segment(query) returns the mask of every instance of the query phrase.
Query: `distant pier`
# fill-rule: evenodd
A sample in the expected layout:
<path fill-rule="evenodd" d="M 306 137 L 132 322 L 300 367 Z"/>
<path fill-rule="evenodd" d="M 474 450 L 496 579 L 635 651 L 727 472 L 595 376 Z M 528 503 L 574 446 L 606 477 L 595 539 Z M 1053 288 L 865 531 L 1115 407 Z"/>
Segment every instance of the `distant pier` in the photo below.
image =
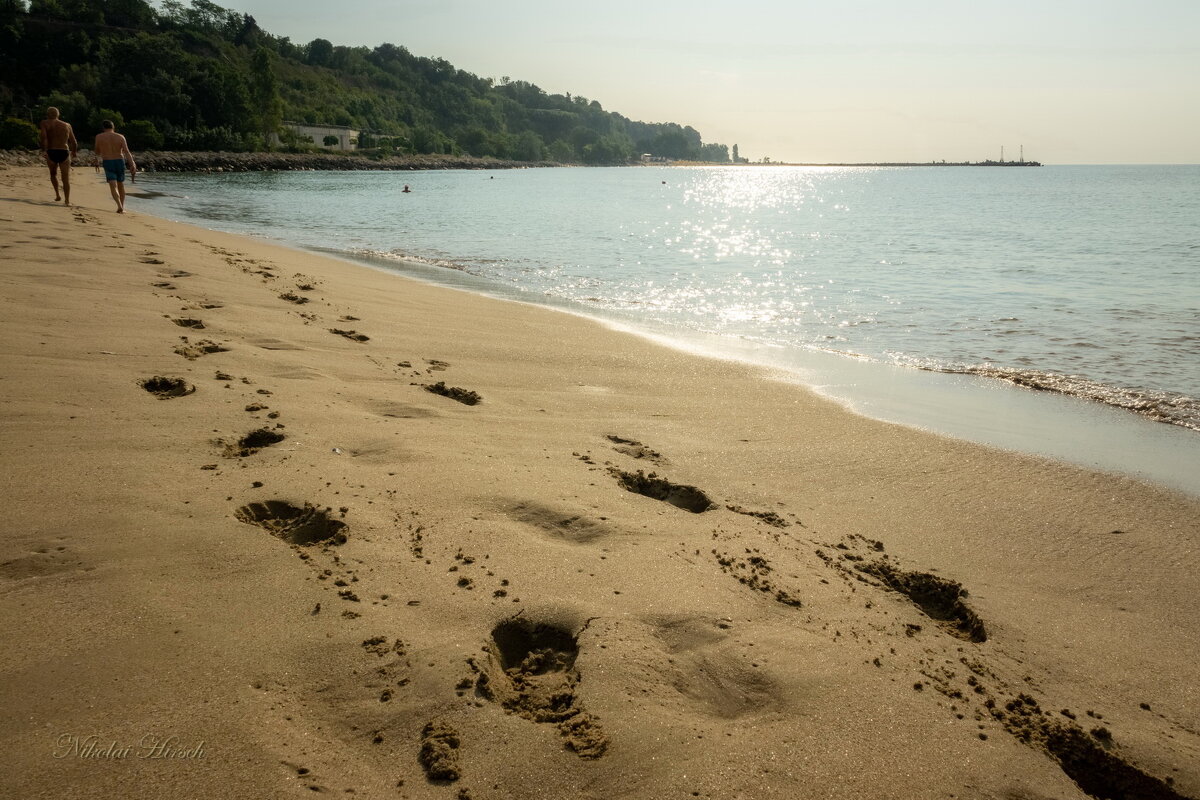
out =
<path fill-rule="evenodd" d="M 838 167 L 1041 167 L 1042 163 L 1035 161 L 1002 161 L 988 160 L 977 162 L 949 162 L 945 161 L 923 162 L 869 162 L 807 163 L 785 162 L 767 162 L 766 166 L 815 166 Z M 752 165 L 764 165 L 762 164 L 748 164 Z"/>

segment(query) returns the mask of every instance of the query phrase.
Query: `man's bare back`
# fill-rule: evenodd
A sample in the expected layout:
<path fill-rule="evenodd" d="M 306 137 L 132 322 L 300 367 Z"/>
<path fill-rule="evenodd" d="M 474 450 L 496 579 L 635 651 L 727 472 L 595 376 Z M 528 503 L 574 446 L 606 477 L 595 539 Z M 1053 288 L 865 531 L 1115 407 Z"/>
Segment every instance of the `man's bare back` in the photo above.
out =
<path fill-rule="evenodd" d="M 114 131 L 105 131 L 98 134 L 95 139 L 94 152 L 99 158 L 106 160 L 127 158 L 132 162 L 132 156 L 129 151 L 126 138 Z"/>
<path fill-rule="evenodd" d="M 72 126 L 68 123 L 58 118 L 42 120 L 41 127 L 43 138 L 44 149 L 66 149 L 75 150 L 77 146 Z"/>

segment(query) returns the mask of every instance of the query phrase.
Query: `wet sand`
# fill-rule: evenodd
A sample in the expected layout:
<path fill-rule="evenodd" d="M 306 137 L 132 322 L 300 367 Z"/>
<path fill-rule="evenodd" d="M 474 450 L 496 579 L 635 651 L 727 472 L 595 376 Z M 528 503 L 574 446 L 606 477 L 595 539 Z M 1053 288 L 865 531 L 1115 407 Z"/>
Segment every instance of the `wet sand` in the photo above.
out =
<path fill-rule="evenodd" d="M 137 214 L 115 215 L 106 187 L 86 168 L 73 172 L 75 209 L 55 205 L 42 169 L 0 170 L 0 284 L 5 522 L 0 543 L 3 652 L 0 795 L 19 797 L 306 797 L 318 793 L 371 798 L 1200 797 L 1200 501 L 1165 489 L 867 419 L 752 367 L 684 354 L 570 315 L 422 284 L 339 261 Z"/>

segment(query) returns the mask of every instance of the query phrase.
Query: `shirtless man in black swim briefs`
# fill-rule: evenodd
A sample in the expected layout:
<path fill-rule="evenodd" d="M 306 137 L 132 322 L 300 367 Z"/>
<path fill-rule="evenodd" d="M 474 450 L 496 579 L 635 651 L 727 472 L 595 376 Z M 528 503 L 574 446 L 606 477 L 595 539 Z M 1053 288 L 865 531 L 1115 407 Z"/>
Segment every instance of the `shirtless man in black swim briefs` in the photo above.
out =
<path fill-rule="evenodd" d="M 40 124 L 40 146 L 45 156 L 49 170 L 51 182 L 56 194 L 55 201 L 64 200 L 65 205 L 70 205 L 70 192 L 69 173 L 72 160 L 76 157 L 78 145 L 72 126 L 59 118 L 60 112 L 56 107 L 49 107 L 46 112 L 46 117 Z M 62 193 L 60 196 L 58 174 L 60 167 L 62 179 Z"/>

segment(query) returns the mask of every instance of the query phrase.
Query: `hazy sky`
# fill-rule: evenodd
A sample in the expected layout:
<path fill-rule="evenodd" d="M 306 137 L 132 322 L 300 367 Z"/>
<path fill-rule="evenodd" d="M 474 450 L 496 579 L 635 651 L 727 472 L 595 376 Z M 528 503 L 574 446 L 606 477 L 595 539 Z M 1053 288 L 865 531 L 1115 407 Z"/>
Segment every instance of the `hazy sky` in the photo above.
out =
<path fill-rule="evenodd" d="M 318 36 L 337 44 L 373 46 L 387 41 L 424 56 L 436 56 L 483 77 L 525 79 L 550 92 L 580 94 L 633 119 L 691 124 L 707 142 L 737 143 L 744 157 L 794 161 L 975 160 L 1019 155 L 1049 163 L 1200 163 L 1200 0 L 1014 0 L 990 3 L 967 0 L 769 0 L 578 3 L 570 0 L 352 0 L 226 0 L 217 4 L 251 14 L 265 30 L 303 44 Z"/>

